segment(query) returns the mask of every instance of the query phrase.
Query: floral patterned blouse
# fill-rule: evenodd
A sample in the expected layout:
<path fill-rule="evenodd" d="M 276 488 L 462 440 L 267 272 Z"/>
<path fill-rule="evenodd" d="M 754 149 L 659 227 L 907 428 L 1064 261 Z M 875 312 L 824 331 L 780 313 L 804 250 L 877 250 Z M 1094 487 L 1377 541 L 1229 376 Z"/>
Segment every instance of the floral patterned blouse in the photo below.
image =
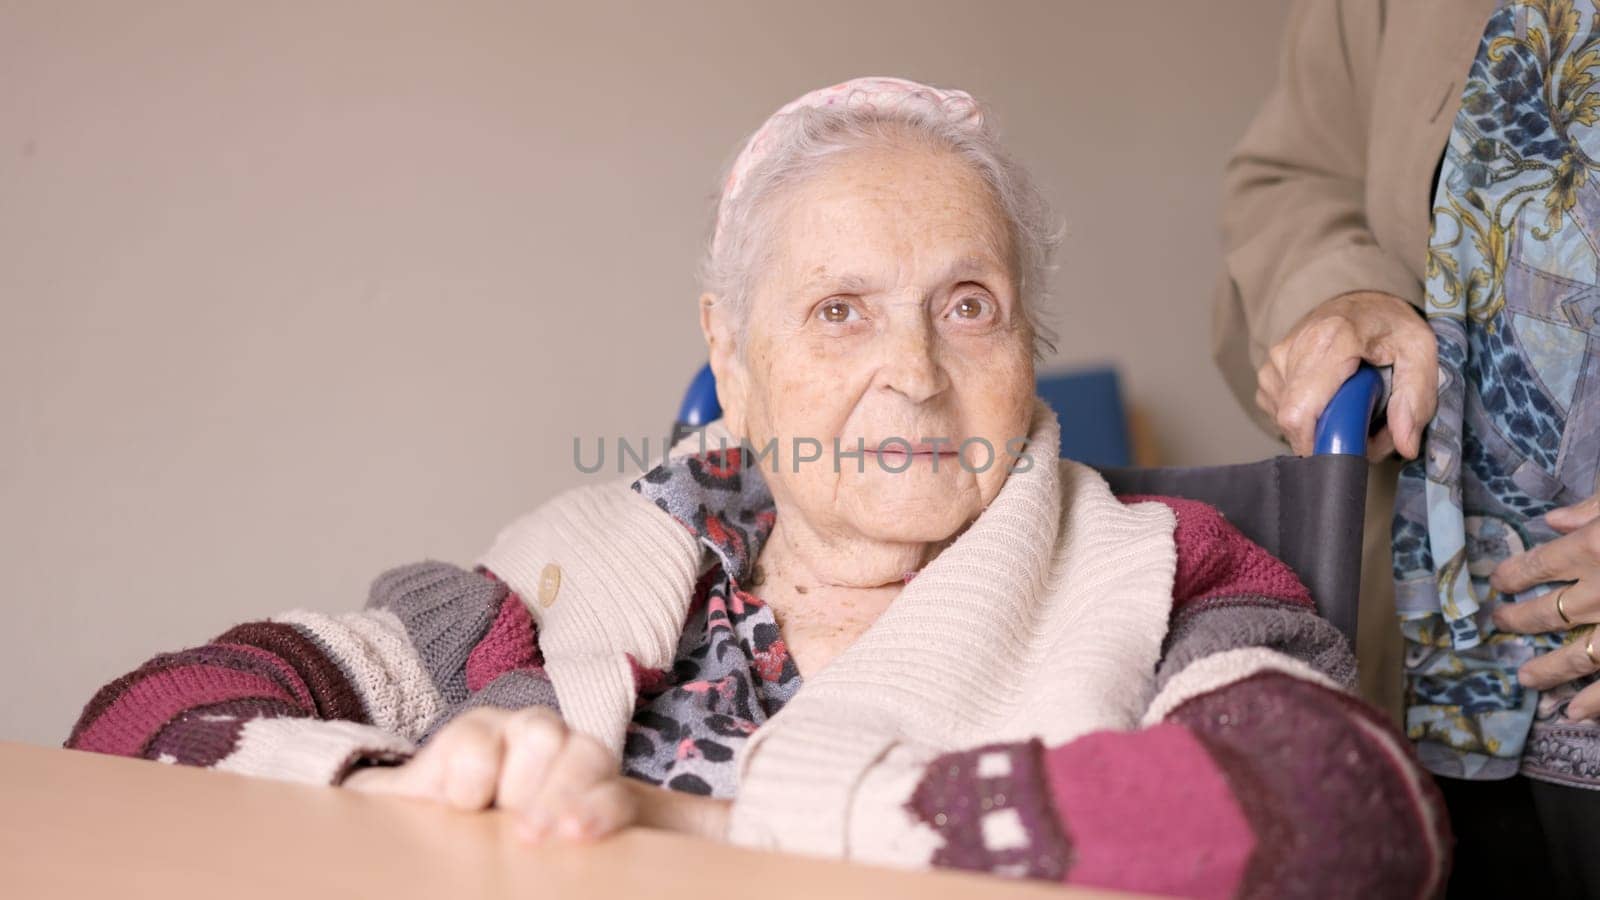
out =
<path fill-rule="evenodd" d="M 1487 581 L 1499 561 L 1556 537 L 1542 515 L 1595 493 L 1600 459 L 1600 198 L 1593 185 L 1600 153 L 1600 16 L 1594 0 L 1564 4 L 1504 2 L 1487 24 L 1441 164 L 1426 269 L 1426 315 L 1439 343 L 1439 412 L 1426 431 L 1423 456 L 1405 467 L 1398 488 L 1394 535 L 1397 604 L 1406 638 L 1407 728 L 1426 767 L 1446 776 L 1494 780 L 1521 772 L 1539 779 L 1600 788 L 1600 728 L 1562 718 L 1572 685 L 1542 695 L 1517 683 L 1516 668 L 1535 655 L 1561 646 L 1562 634 L 1528 636 L 1496 632 L 1490 618 L 1494 606 L 1543 594 L 1555 585 L 1542 585 L 1515 597 L 1500 597 Z"/>
<path fill-rule="evenodd" d="M 736 792 L 735 753 L 745 739 L 796 694 L 802 680 L 783 642 L 772 610 L 741 586 L 752 582 L 755 562 L 775 522 L 775 506 L 758 468 L 743 469 L 740 447 L 677 459 L 644 474 L 631 487 L 680 521 L 710 552 L 711 564 L 698 581 L 671 671 L 635 669 L 641 696 L 624 745 L 624 771 L 629 775 L 686 792 L 731 798 Z"/>

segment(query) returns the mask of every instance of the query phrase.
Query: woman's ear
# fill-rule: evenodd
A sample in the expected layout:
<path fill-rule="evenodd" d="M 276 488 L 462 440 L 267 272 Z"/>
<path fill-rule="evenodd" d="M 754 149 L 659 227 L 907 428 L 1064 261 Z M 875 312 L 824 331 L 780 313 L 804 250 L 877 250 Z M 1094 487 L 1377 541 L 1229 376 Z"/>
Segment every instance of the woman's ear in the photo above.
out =
<path fill-rule="evenodd" d="M 723 412 L 723 422 L 733 436 L 743 438 L 745 434 L 743 417 L 747 379 L 742 357 L 737 348 L 738 327 L 731 310 L 712 293 L 703 293 L 699 300 L 701 329 L 708 348 L 709 362 L 716 380 L 718 402 Z"/>

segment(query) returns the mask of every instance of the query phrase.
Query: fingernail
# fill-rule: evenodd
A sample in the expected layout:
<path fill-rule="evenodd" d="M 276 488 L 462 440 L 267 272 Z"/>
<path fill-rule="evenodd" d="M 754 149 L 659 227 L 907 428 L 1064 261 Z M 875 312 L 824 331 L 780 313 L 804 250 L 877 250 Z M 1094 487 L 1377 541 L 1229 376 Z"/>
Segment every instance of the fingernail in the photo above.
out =
<path fill-rule="evenodd" d="M 1533 687 L 1533 680 L 1530 675 L 1519 668 L 1517 675 L 1518 680 L 1521 685 L 1525 687 Z"/>
<path fill-rule="evenodd" d="M 580 839 L 587 836 L 591 829 L 591 825 L 587 818 L 579 815 L 570 815 L 562 818 L 558 827 L 558 833 L 565 839 Z"/>
<path fill-rule="evenodd" d="M 535 813 L 528 815 L 519 821 L 517 828 L 518 836 L 530 843 L 536 843 L 542 841 L 546 836 L 550 825 L 548 817 L 542 814 Z"/>
<path fill-rule="evenodd" d="M 1559 525 L 1564 522 L 1576 523 L 1582 519 L 1582 511 L 1575 507 L 1563 507 L 1548 511 L 1545 516 L 1547 523 Z"/>

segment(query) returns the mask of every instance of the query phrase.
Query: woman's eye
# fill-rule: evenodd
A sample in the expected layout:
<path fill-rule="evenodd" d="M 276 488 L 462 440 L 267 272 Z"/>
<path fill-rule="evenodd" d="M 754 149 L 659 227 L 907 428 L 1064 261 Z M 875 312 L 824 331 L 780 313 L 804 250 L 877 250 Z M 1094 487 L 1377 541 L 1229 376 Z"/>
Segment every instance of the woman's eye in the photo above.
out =
<path fill-rule="evenodd" d="M 982 297 L 974 296 L 967 296 L 958 301 L 952 309 L 950 314 L 953 318 L 972 321 L 984 318 L 990 312 L 990 303 Z"/>
<path fill-rule="evenodd" d="M 830 323 L 844 323 L 858 316 L 853 306 L 844 300 L 834 300 L 823 303 L 818 312 L 818 316 L 822 321 Z"/>

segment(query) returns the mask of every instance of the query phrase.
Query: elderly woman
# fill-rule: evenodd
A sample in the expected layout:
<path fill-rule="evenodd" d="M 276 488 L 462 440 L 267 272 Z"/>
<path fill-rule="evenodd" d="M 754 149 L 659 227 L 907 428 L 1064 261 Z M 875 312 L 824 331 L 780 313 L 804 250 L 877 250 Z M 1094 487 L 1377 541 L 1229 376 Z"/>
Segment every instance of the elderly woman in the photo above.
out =
<path fill-rule="evenodd" d="M 594 838 L 631 824 L 678 829 L 738 843 L 908 866 L 942 865 L 1079 883 L 1205 896 L 1424 896 L 1438 887 L 1448 844 L 1433 798 L 1396 733 L 1348 693 L 1353 657 L 1292 573 L 1200 503 L 1115 497 L 1093 470 L 1058 459 L 1059 423 L 1033 393 L 1035 354 L 1049 339 L 1037 316 L 1055 228 L 1042 197 L 1002 149 L 970 95 L 876 77 L 817 90 L 783 107 L 746 142 L 725 180 L 698 310 L 726 416 L 647 473 L 564 492 L 506 528 L 471 571 L 430 561 L 379 576 L 365 611 L 336 616 L 300 611 L 232 629 L 205 647 L 162 655 L 103 689 L 86 707 L 67 746 L 443 802 L 465 809 L 505 808 L 528 841 Z"/>

